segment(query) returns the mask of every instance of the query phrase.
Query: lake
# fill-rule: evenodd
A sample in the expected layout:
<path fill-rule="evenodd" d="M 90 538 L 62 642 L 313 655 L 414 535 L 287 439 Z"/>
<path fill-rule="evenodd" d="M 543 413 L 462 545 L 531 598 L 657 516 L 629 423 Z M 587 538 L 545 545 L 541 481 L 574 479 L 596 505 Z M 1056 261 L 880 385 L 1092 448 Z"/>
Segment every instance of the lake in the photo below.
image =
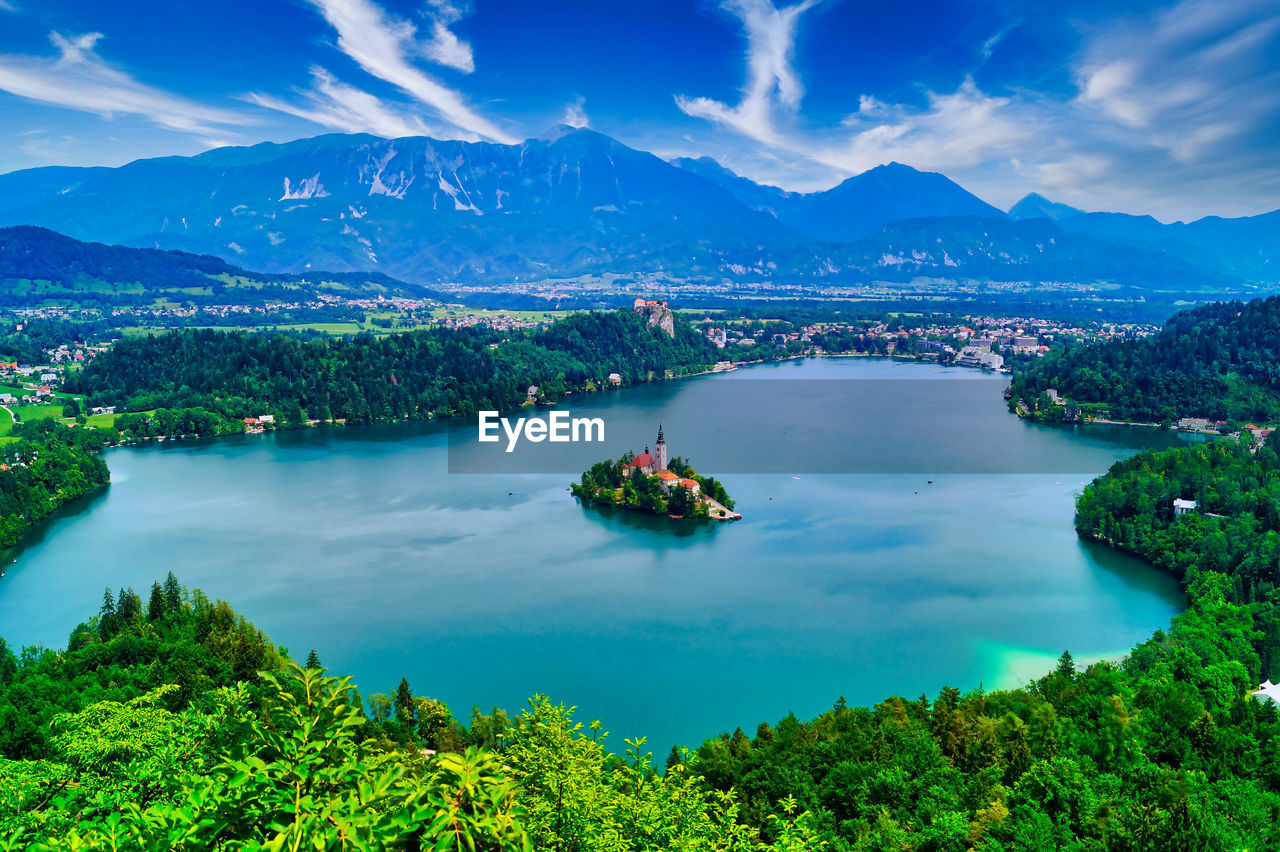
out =
<path fill-rule="evenodd" d="M 645 736 L 660 761 L 670 747 L 786 716 L 812 717 L 844 695 L 851 704 L 872 704 L 892 694 L 934 696 L 941 686 L 1008 688 L 1045 672 L 1066 647 L 1078 660 L 1116 656 L 1166 623 L 1184 602 L 1176 581 L 1133 559 L 1078 540 L 1072 526 L 1074 494 L 1113 461 L 1145 447 L 1176 445 L 1177 436 L 1143 429 L 1036 426 L 1011 416 L 1000 399 L 1006 377 L 919 364 L 852 358 L 797 361 L 577 398 L 562 405 L 606 420 L 608 446 L 543 447 L 570 454 L 544 458 L 513 454 L 506 472 L 478 474 L 468 429 L 429 423 L 322 429 L 111 450 L 111 488 L 43 524 L 0 581 L 0 633 L 14 645 L 63 646 L 72 627 L 97 612 L 104 587 L 146 590 L 172 568 L 184 584 L 230 602 L 300 660 L 314 647 L 330 670 L 355 676 L 363 694 L 391 691 L 407 675 L 415 693 L 444 699 L 459 717 L 497 704 L 516 712 L 536 692 L 578 707 L 580 720 L 602 719 L 616 751 L 625 737 Z M 583 507 L 565 489 L 588 462 L 651 443 L 661 421 L 671 450 L 724 482 L 744 517 L 735 523 L 697 524 Z"/>

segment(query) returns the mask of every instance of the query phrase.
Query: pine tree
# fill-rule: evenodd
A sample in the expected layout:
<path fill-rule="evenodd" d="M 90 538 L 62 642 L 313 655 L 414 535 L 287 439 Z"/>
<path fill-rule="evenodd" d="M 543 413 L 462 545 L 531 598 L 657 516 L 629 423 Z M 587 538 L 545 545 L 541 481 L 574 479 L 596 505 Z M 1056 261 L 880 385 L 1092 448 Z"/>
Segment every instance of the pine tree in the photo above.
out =
<path fill-rule="evenodd" d="M 305 668 L 310 669 L 319 669 L 323 668 L 321 661 L 315 649 L 311 649 L 306 659 Z"/>
<path fill-rule="evenodd" d="M 172 571 L 169 571 L 164 584 L 164 591 L 166 608 L 167 612 L 173 613 L 177 613 L 181 607 L 182 599 L 181 587 Z"/>
<path fill-rule="evenodd" d="M 675 766 L 683 764 L 684 760 L 679 748 L 674 744 L 666 761 L 666 768 L 668 771 L 672 770 Z"/>
<path fill-rule="evenodd" d="M 1065 650 L 1060 657 L 1057 666 L 1056 672 L 1068 678 L 1074 678 L 1076 671 L 1074 661 L 1069 651 Z"/>
<path fill-rule="evenodd" d="M 406 677 L 402 679 L 397 689 L 394 705 L 396 720 L 407 730 L 412 730 L 414 723 L 414 706 L 412 694 Z"/>
<path fill-rule="evenodd" d="M 119 623 L 121 627 L 129 624 L 136 618 L 141 615 L 141 598 L 130 588 L 122 588 L 119 592 L 116 604 L 116 611 Z"/>
<path fill-rule="evenodd" d="M 751 748 L 751 743 L 739 726 L 731 737 L 729 747 L 730 753 L 736 760 L 743 760 L 749 755 Z"/>
<path fill-rule="evenodd" d="M 167 609 L 163 592 L 159 583 L 155 582 L 152 587 L 147 609 L 147 616 L 149 621 L 155 621 L 163 617 L 166 613 Z"/>
<path fill-rule="evenodd" d="M 99 625 L 100 633 L 104 638 L 115 632 L 116 626 L 116 611 L 115 602 L 111 590 L 108 588 L 104 590 L 103 602 L 100 610 Z"/>

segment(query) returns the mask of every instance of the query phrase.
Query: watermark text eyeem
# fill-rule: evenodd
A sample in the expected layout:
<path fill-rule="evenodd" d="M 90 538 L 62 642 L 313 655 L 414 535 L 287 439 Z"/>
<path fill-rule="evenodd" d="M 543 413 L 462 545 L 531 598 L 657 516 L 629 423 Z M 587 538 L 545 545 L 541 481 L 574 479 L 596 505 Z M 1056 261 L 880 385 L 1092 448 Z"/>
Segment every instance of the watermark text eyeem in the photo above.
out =
<path fill-rule="evenodd" d="M 504 432 L 507 443 L 505 453 L 512 453 L 521 438 L 537 444 L 547 440 L 554 443 L 583 442 L 604 442 L 604 418 L 573 417 L 569 411 L 552 411 L 546 419 L 521 417 L 512 419 L 499 417 L 499 411 L 479 411 L 478 430 L 478 440 L 483 443 L 496 443 L 501 441 Z"/>

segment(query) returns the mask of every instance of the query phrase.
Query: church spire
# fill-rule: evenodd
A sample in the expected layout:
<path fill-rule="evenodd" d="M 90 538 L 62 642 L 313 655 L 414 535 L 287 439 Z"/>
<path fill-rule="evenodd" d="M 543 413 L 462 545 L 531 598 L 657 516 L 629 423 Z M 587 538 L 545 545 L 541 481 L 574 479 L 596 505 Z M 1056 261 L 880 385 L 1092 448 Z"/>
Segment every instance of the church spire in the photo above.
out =
<path fill-rule="evenodd" d="M 654 447 L 655 461 L 658 470 L 662 470 L 667 469 L 669 460 L 667 448 L 663 433 L 662 425 L 660 424 L 656 443 Z"/>

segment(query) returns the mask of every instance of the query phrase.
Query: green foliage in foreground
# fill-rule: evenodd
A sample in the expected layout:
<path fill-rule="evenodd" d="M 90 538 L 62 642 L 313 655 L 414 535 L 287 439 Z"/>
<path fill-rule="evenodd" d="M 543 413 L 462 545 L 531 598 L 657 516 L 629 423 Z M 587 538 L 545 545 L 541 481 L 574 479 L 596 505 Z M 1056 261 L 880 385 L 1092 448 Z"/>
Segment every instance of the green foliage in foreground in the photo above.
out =
<path fill-rule="evenodd" d="M 153 587 L 146 604 L 130 590 L 106 596 L 99 616 L 75 629 L 65 653 L 30 648 L 15 656 L 0 642 L 0 719 L 27 719 L 27 736 L 0 741 L 0 850 L 342 849 L 355 850 L 706 850 L 712 852 L 821 850 L 807 814 L 793 812 L 771 823 L 777 844 L 761 844 L 757 829 L 741 820 L 736 794 L 713 791 L 681 767 L 658 775 L 638 739 L 623 756 L 611 754 L 598 722 L 586 727 L 574 721 L 571 709 L 537 696 L 520 717 L 474 715 L 470 730 L 458 724 L 441 702 L 414 696 L 405 680 L 393 696 L 373 696 L 370 714 L 347 680 L 327 677 L 313 653 L 305 669 L 288 662 L 226 604 L 183 592 L 172 576 Z"/>
<path fill-rule="evenodd" d="M 345 681 L 327 679 L 321 671 L 292 669 L 286 677 L 263 675 L 272 692 L 255 715 L 243 685 L 215 693 L 210 711 L 175 714 L 148 706 L 163 690 L 126 704 L 97 704 L 79 714 L 58 716 L 60 762 L 24 768 L 39 777 L 0 790 L 2 815 L 23 826 L 3 849 L 66 850 L 117 848 L 147 850 L 204 849 L 372 849 L 415 848 L 470 850 L 529 848 L 517 823 L 511 781 L 504 777 L 496 756 L 471 750 L 412 765 L 361 749 L 352 730 L 365 722 Z"/>

